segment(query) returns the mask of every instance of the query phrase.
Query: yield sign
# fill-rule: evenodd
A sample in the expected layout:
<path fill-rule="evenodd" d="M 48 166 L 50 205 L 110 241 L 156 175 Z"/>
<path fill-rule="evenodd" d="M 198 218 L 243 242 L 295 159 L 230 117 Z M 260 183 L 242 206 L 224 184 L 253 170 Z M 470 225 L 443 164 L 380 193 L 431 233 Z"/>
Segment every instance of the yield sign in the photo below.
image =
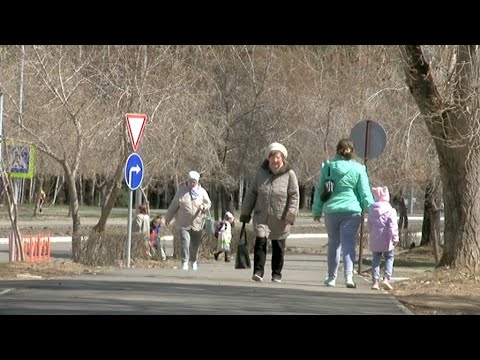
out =
<path fill-rule="evenodd" d="M 136 153 L 137 147 L 138 149 L 139 142 L 144 130 L 146 119 L 147 121 L 147 115 L 141 114 L 126 114 L 126 119 L 129 131 L 129 133 L 133 149 Z"/>

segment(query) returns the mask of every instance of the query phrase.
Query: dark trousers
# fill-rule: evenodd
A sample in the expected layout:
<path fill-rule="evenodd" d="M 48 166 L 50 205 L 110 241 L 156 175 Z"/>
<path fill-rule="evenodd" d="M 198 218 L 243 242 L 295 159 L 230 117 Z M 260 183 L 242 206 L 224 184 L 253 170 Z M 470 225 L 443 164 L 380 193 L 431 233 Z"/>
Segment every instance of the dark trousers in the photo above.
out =
<path fill-rule="evenodd" d="M 224 252 L 225 260 L 225 262 L 230 262 L 230 251 L 218 251 L 214 253 L 214 256 L 215 260 L 218 260 L 219 255 L 223 252 Z"/>
<path fill-rule="evenodd" d="M 272 278 L 281 279 L 282 275 L 281 273 L 283 268 L 284 262 L 285 246 L 286 242 L 284 238 L 283 240 L 271 240 L 272 246 L 272 257 L 271 264 L 272 274 Z M 267 238 L 263 237 L 256 237 L 254 248 L 254 274 L 257 274 L 263 278 L 264 274 L 264 270 L 266 261 L 267 245 Z"/>
<path fill-rule="evenodd" d="M 398 226 L 399 230 L 403 228 L 406 229 L 408 228 L 408 217 L 405 215 L 400 215 L 399 218 Z"/>

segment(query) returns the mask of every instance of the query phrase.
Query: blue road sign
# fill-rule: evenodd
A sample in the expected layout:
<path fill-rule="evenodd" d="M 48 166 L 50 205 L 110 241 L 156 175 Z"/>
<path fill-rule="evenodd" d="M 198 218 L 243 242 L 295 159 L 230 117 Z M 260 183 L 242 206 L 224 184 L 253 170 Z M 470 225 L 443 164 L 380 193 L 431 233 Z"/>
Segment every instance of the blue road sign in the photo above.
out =
<path fill-rule="evenodd" d="M 143 162 L 140 156 L 136 153 L 131 153 L 126 161 L 125 172 L 125 180 L 128 187 L 132 190 L 136 190 L 140 186 L 143 179 Z"/>

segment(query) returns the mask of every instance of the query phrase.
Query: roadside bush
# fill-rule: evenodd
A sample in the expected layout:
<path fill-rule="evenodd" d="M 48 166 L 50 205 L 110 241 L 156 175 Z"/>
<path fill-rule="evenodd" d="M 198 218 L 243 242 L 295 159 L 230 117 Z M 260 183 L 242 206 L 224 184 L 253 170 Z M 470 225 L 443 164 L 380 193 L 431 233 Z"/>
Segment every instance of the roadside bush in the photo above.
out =
<path fill-rule="evenodd" d="M 126 251 L 128 239 L 124 229 L 108 229 L 103 232 L 92 232 L 81 234 L 82 238 L 82 246 L 80 258 L 80 263 L 90 266 L 126 266 L 127 255 Z M 146 260 L 150 258 L 147 244 L 148 238 L 141 234 L 136 233 L 132 235 L 132 248 L 130 256 L 132 261 L 139 259 Z"/>

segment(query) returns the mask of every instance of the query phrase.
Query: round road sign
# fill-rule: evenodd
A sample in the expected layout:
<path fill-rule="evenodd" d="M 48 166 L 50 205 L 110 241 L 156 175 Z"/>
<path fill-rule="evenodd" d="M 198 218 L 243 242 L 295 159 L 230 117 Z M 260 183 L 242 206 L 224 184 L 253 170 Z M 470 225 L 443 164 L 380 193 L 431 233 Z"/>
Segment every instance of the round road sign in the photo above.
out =
<path fill-rule="evenodd" d="M 126 161 L 125 172 L 125 180 L 128 187 L 132 190 L 136 190 L 140 186 L 143 179 L 143 162 L 140 156 L 136 153 L 131 153 Z"/>
<path fill-rule="evenodd" d="M 371 120 L 365 120 L 356 124 L 352 130 L 350 136 L 353 141 L 357 155 L 366 159 L 372 159 L 378 157 L 383 152 L 386 145 L 386 133 L 383 127 L 378 122 Z"/>

